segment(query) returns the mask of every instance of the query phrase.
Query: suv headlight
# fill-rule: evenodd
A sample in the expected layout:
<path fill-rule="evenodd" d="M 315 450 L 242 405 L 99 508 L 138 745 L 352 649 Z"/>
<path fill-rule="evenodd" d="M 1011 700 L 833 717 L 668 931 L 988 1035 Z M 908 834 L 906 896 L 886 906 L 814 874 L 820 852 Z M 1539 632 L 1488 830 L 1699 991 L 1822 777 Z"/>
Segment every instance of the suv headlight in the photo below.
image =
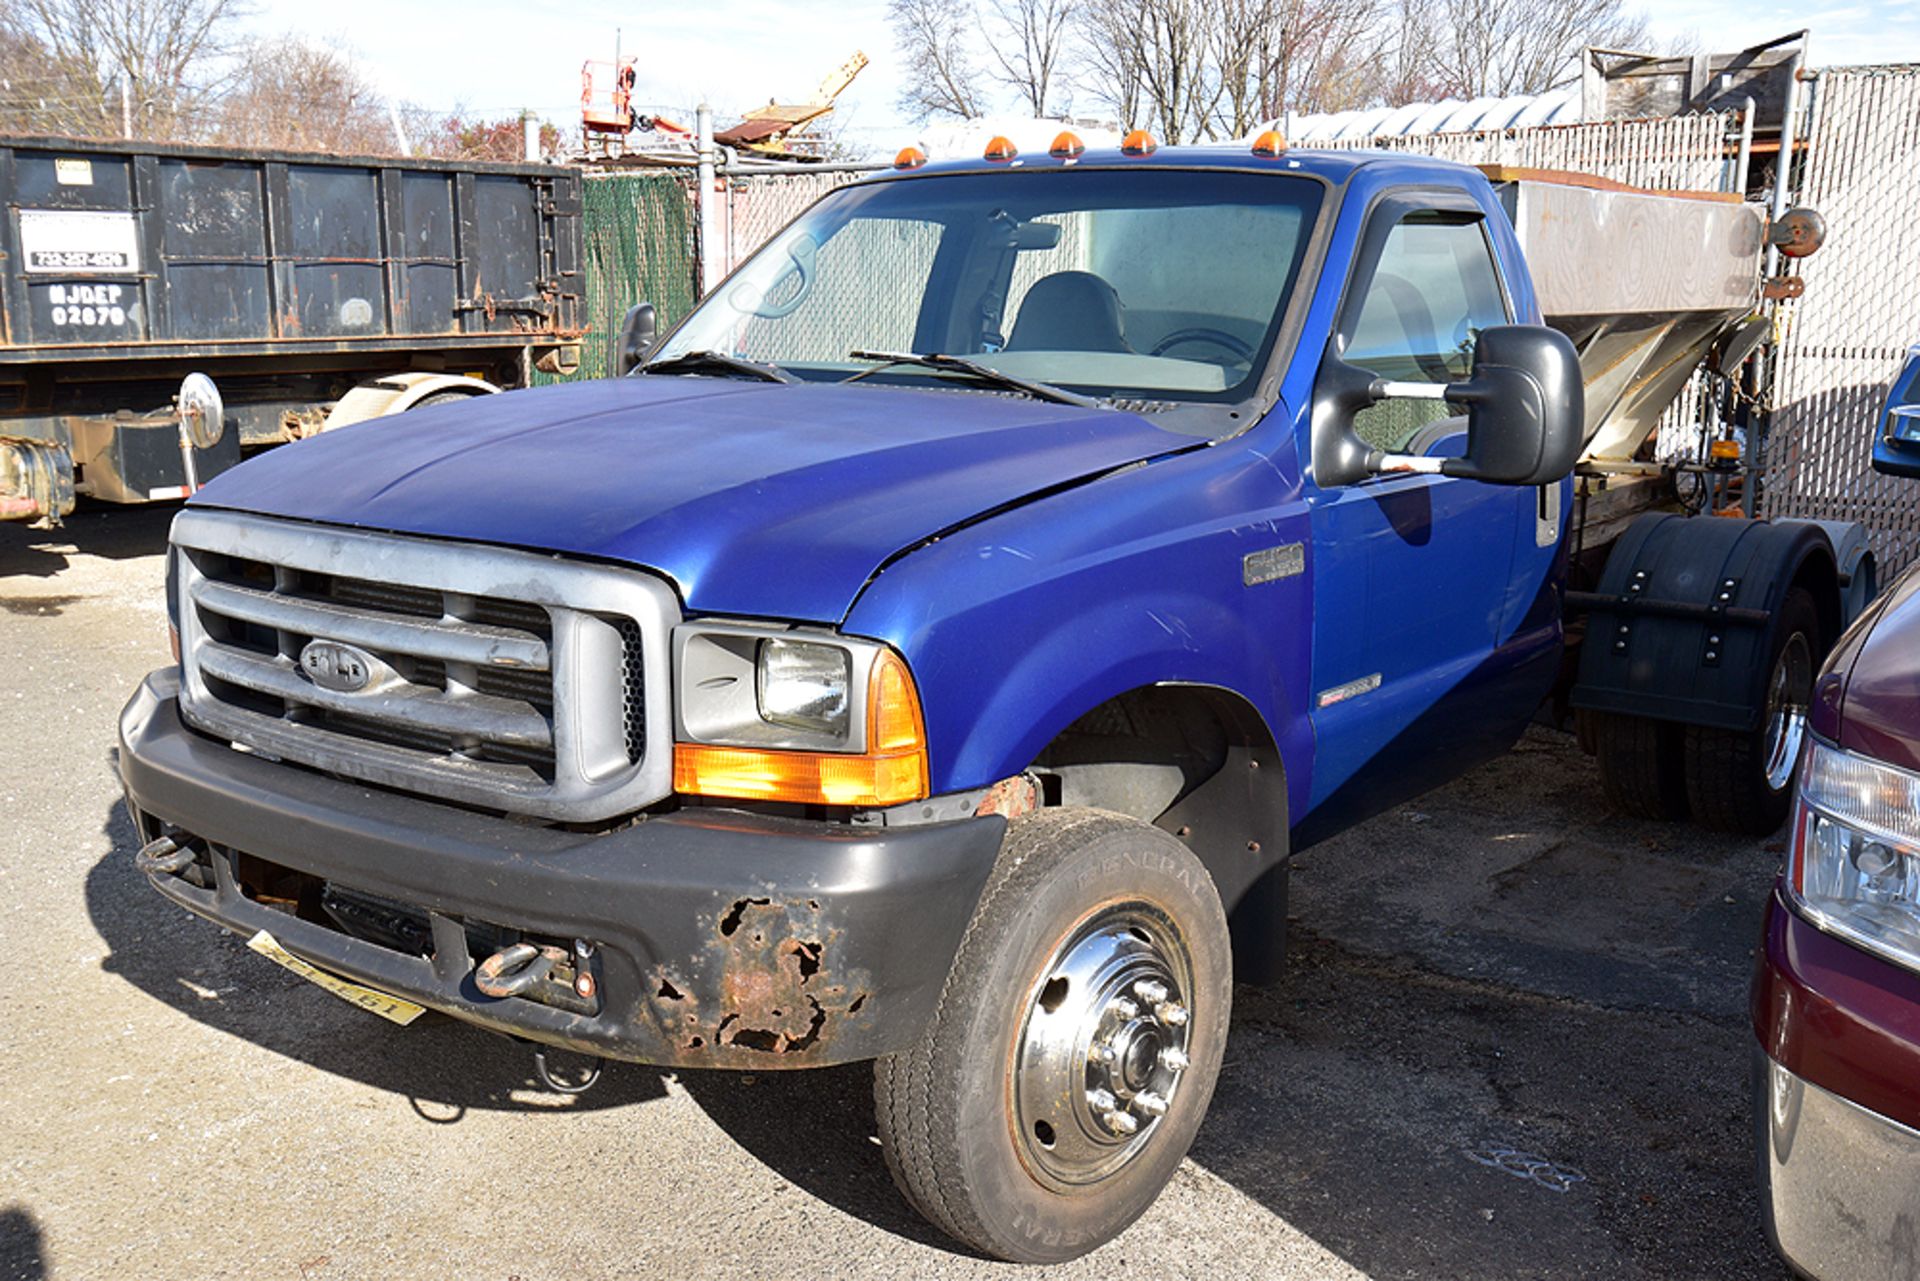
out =
<path fill-rule="evenodd" d="M 854 806 L 885 806 L 924 798 L 929 792 L 924 722 L 915 687 L 903 659 L 882 643 L 821 633 L 745 625 L 686 624 L 673 633 L 676 716 L 675 790 L 684 794 Z"/>
<path fill-rule="evenodd" d="M 1920 971 L 1920 776 L 1813 740 L 1804 766 L 1796 809 L 1788 884 L 1797 905 L 1815 924 L 1864 948 L 1910 968 Z"/>

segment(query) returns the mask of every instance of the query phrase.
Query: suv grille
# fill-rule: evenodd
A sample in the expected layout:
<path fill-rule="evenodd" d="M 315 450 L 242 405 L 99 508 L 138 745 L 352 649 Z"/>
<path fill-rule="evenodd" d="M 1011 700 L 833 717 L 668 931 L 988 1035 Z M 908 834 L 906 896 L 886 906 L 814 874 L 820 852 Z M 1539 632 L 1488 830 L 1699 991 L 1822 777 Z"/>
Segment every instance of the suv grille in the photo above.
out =
<path fill-rule="evenodd" d="M 665 660 L 677 607 L 666 585 L 651 575 L 499 549 L 372 534 L 190 510 L 174 523 L 184 678 L 183 709 L 189 722 L 261 752 L 345 775 L 462 802 L 568 821 L 594 821 L 640 808 L 668 793 L 671 761 L 649 759 L 647 743 L 669 741 Z M 330 676 L 328 663 L 345 663 L 349 676 Z"/>

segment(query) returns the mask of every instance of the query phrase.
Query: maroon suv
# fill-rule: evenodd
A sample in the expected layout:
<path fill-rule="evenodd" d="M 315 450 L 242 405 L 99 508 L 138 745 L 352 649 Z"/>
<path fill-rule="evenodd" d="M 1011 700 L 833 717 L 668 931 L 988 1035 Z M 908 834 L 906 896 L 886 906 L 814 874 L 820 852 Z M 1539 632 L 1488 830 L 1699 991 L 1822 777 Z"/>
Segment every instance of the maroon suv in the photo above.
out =
<path fill-rule="evenodd" d="M 1767 1226 L 1778 1250 L 1798 1271 L 1831 1281 L 1920 1277 L 1920 568 L 1915 568 L 1863 615 L 1835 648 L 1816 686 L 1785 874 L 1771 897 L 1753 993 L 1752 1016 L 1759 1043 L 1755 1088 L 1760 1173 Z"/>

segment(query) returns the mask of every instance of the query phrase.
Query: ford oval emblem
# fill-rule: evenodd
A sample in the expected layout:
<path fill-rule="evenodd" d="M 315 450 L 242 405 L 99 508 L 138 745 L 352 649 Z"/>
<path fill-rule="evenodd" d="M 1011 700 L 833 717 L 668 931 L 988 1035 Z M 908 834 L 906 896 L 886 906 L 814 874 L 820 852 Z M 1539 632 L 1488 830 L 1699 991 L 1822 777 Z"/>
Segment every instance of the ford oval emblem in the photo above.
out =
<path fill-rule="evenodd" d="M 299 662 L 301 669 L 313 683 L 327 690 L 345 693 L 354 693 L 365 689 L 372 681 L 378 660 L 367 652 L 350 645 L 327 640 L 312 640 L 300 651 Z"/>

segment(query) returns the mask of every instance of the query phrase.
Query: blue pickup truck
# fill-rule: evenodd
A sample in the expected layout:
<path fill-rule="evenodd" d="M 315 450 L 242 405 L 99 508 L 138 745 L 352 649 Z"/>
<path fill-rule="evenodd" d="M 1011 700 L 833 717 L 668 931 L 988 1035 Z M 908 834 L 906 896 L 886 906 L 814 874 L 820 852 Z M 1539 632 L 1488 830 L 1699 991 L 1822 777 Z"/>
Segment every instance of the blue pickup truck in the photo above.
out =
<path fill-rule="evenodd" d="M 644 306 L 620 330 L 621 378 L 450 405 L 296 444 L 217 477 L 175 521 L 169 586 L 180 661 L 149 676 L 122 715 L 120 760 L 144 870 L 160 893 L 374 1011 L 403 1022 L 424 1006 L 542 1046 L 643 1063 L 760 1071 L 874 1060 L 879 1138 L 901 1190 L 938 1227 L 988 1255 L 1039 1262 L 1081 1255 L 1126 1228 L 1165 1186 L 1203 1119 L 1220 1065 L 1234 984 L 1279 976 L 1291 853 L 1505 751 L 1564 672 L 1608 785 L 1627 808 L 1737 826 L 1780 821 L 1807 690 L 1859 568 L 1836 530 L 1646 514 L 1607 550 L 1576 546 L 1575 461 L 1626 482 L 1632 446 L 1693 364 L 1753 310 L 1764 227 L 1752 207 L 1515 178 L 1408 156 L 1241 147 L 1084 151 L 1065 137 L 1052 154 L 900 166 L 826 196 L 657 341 Z M 1542 293 L 1619 285 L 1593 263 L 1530 272 L 1521 241 L 1545 226 L 1591 231 L 1635 199 L 1672 220 L 1644 245 L 1689 260 L 1634 287 L 1636 308 L 1569 303 L 1543 324 Z"/>

